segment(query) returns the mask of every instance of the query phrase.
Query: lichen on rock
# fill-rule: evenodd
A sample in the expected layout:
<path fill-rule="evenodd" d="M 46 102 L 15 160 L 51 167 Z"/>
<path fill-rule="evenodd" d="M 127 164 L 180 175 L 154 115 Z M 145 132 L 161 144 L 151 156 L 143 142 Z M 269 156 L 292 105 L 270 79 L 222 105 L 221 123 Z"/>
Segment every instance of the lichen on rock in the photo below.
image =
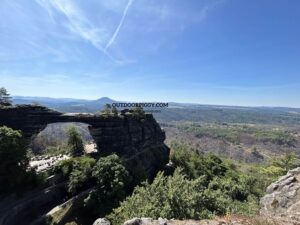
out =
<path fill-rule="evenodd" d="M 287 175 L 283 176 L 277 181 L 268 186 L 267 191 L 266 189 L 267 194 L 260 200 L 261 209 L 260 211 L 261 215 L 269 216 L 282 217 L 290 218 L 300 223 L 300 167 L 292 170 L 287 173 Z"/>

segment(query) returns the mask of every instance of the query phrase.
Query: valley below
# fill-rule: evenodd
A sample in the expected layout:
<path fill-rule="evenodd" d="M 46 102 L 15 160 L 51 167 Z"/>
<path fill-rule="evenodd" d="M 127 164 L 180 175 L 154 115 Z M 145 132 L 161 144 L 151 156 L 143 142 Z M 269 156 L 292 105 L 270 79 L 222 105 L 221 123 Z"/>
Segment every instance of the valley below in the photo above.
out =
<path fill-rule="evenodd" d="M 192 149 L 196 150 L 203 153 L 207 153 L 212 152 L 222 157 L 234 160 L 239 162 L 252 163 L 262 163 L 286 153 L 293 151 L 299 154 L 300 152 L 300 130 L 298 126 L 293 127 L 273 125 L 249 124 L 230 124 L 224 123 L 220 124 L 216 123 L 197 123 L 188 121 L 186 122 L 162 123 L 161 126 L 166 132 L 166 142 L 171 148 L 181 144 L 186 145 Z"/>

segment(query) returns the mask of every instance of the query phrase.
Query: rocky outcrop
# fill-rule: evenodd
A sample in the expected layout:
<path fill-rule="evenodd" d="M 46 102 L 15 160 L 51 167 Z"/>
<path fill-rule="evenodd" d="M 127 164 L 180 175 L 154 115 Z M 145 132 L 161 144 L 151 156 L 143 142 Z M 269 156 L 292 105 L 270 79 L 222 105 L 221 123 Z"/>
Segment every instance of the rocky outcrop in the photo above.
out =
<path fill-rule="evenodd" d="M 264 217 L 260 217 L 258 216 L 250 218 L 251 217 L 235 216 L 227 216 L 225 217 L 217 218 L 210 220 L 175 220 L 173 219 L 169 220 L 161 218 L 157 219 L 157 220 L 150 218 L 134 218 L 127 221 L 122 225 L 299 225 L 297 224 L 290 223 L 283 220 L 275 220 L 272 218 Z M 99 220 L 103 221 L 103 219 L 99 219 L 95 221 L 95 222 Z M 105 225 L 110 225 L 108 224 L 102 224 Z M 104 221 L 108 221 L 106 220 L 104 219 Z"/>
<path fill-rule="evenodd" d="M 29 224 L 34 225 L 41 225 L 50 224 L 50 220 L 52 224 L 65 224 L 66 222 L 65 220 L 72 214 L 76 213 L 76 211 L 81 210 L 84 203 L 84 200 L 88 195 L 92 189 L 89 189 L 82 192 L 63 203 L 54 207 L 51 210 L 34 221 Z"/>
<path fill-rule="evenodd" d="M 151 218 L 134 218 L 132 219 L 127 221 L 122 225 L 144 225 L 148 224 L 157 225 L 166 225 L 168 220 L 166 219 L 159 218 L 158 220 L 154 220 Z"/>
<path fill-rule="evenodd" d="M 0 204 L 0 225 L 11 225 L 20 224 L 20 221 L 22 221 L 22 224 L 29 224 L 33 220 L 39 215 L 47 212 L 51 208 L 55 207 L 57 204 L 61 204 L 65 196 L 65 190 L 66 182 L 56 185 L 52 186 L 43 190 L 35 190 L 26 194 L 26 195 L 21 198 L 18 198 L 14 196 L 10 196 L 5 199 L 1 199 Z"/>
<path fill-rule="evenodd" d="M 144 118 L 139 118 L 129 113 L 117 116 L 109 116 L 90 114 L 64 114 L 47 108 L 42 106 L 32 105 L 20 105 L 13 107 L 4 107 L 0 108 L 0 126 L 5 125 L 14 129 L 21 130 L 26 138 L 30 138 L 45 128 L 49 123 L 66 122 L 78 122 L 88 124 L 90 132 L 96 143 L 101 154 L 106 155 L 113 153 L 117 154 L 127 161 L 129 166 L 138 166 L 143 168 L 148 176 L 151 177 L 168 162 L 169 148 L 164 144 L 165 134 L 160 127 L 151 114 L 146 114 Z"/>
<path fill-rule="evenodd" d="M 261 206 L 260 214 L 267 216 L 288 218 L 296 222 L 293 224 L 300 224 L 300 167 L 289 171 L 286 175 L 282 177 L 277 181 L 271 184 L 267 189 L 267 194 L 262 198 L 260 202 Z"/>

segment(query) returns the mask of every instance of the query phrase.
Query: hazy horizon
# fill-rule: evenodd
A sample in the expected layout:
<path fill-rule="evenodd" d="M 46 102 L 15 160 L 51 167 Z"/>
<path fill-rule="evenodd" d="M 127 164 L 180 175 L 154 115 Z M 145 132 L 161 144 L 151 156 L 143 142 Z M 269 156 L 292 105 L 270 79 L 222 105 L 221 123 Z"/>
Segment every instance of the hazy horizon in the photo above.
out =
<path fill-rule="evenodd" d="M 253 108 L 257 107 L 260 108 L 258 107 L 282 108 L 291 108 L 300 109 L 300 107 L 287 106 L 273 105 L 235 105 L 217 104 L 213 104 L 197 102 L 188 102 L 170 101 L 164 101 L 168 103 L 189 104 L 201 105 L 216 106 L 235 107 L 253 107 Z M 40 98 L 55 99 L 59 100 L 60 99 L 73 100 L 92 101 L 101 100 L 99 99 L 107 98 L 114 101 L 122 102 L 143 102 L 141 101 L 132 101 L 129 99 L 117 99 L 106 96 L 95 98 L 88 99 L 67 97 L 65 98 L 61 97 L 57 97 L 37 96 L 16 96 L 12 95 L 13 98 Z M 162 101 L 157 101 L 151 100 L 153 101 L 143 101 L 146 102 L 160 102 Z"/>

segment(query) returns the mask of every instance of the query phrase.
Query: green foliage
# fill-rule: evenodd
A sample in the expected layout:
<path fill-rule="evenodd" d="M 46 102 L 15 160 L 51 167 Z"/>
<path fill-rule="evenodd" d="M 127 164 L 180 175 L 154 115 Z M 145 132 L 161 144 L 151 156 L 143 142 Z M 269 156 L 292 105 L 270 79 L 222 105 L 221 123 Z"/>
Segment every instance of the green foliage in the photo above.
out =
<path fill-rule="evenodd" d="M 121 224 L 128 219 L 135 217 L 147 217 L 156 218 L 161 217 L 165 218 L 188 219 L 199 219 L 212 217 L 214 215 L 224 214 L 226 210 L 226 206 L 222 202 L 217 200 L 215 196 L 209 193 L 205 190 L 205 181 L 202 177 L 192 180 L 187 179 L 181 169 L 177 169 L 172 176 L 167 177 L 160 173 L 157 175 L 152 184 L 146 183 L 139 187 L 136 187 L 132 196 L 128 197 L 118 208 L 113 210 L 113 211 L 108 217 L 112 222 L 114 224 Z"/>
<path fill-rule="evenodd" d="M 19 132 L 5 126 L 0 128 L 0 184 L 1 182 L 0 189 L 0 193 L 4 192 L 17 189 L 24 179 L 25 173 L 28 163 L 28 159 L 26 156 L 26 149 L 22 142 L 22 134 Z"/>
<path fill-rule="evenodd" d="M 294 168 L 295 168 L 300 165 L 299 161 L 296 154 L 293 152 L 287 152 L 285 155 L 278 158 L 274 160 L 272 164 L 276 167 L 282 169 L 283 174 L 282 175 L 286 173 L 290 170 Z"/>
<path fill-rule="evenodd" d="M 58 146 L 48 146 L 44 152 L 42 153 L 48 156 L 55 156 L 61 154 L 66 154 L 70 152 L 71 151 L 69 146 L 65 145 L 62 145 Z"/>
<path fill-rule="evenodd" d="M 28 187 L 36 184 L 35 173 L 32 171 L 26 171 L 28 166 L 29 161 L 27 155 L 27 151 L 23 141 L 21 132 L 12 129 L 5 126 L 0 127 L 0 184 L 0 193 L 11 192 L 15 192 L 19 193 Z"/>
<path fill-rule="evenodd" d="M 75 169 L 71 172 L 69 179 L 68 188 L 68 192 L 72 194 L 74 194 L 79 191 L 82 187 L 84 187 L 86 183 L 91 177 L 91 169 L 93 169 L 89 166 L 87 167 L 86 167 Z"/>
<path fill-rule="evenodd" d="M 269 177 L 273 177 L 275 181 L 276 178 L 285 174 L 285 169 L 281 167 L 270 165 L 272 166 L 270 166 L 263 168 L 262 169 L 262 173 L 267 176 Z"/>
<path fill-rule="evenodd" d="M 26 157 L 29 159 L 35 156 L 32 150 L 33 149 L 28 148 L 26 151 Z"/>
<path fill-rule="evenodd" d="M 68 145 L 70 149 L 72 155 L 75 156 L 81 155 L 84 154 L 84 145 L 83 141 L 82 136 L 79 132 L 77 128 L 74 126 L 72 126 L 67 129 L 67 130 L 69 138 L 68 139 Z"/>
<path fill-rule="evenodd" d="M 197 178 L 201 176 L 204 176 L 207 182 L 208 182 L 217 176 L 224 176 L 224 175 L 228 169 L 225 165 L 220 158 L 212 154 L 208 154 L 206 155 L 197 153 L 199 152 L 189 150 L 185 145 L 179 145 L 176 149 L 171 152 L 170 158 L 176 167 L 181 167 L 186 175 L 190 178 L 193 179 Z"/>
<path fill-rule="evenodd" d="M 1 88 L 0 89 L 0 106 L 8 106 L 12 105 L 11 95 L 10 97 L 10 95 L 4 87 L 3 87 Z"/>
<path fill-rule="evenodd" d="M 216 197 L 221 202 L 226 202 L 228 213 L 237 213 L 241 214 L 254 213 L 258 210 L 258 200 L 262 195 L 266 187 L 261 185 L 259 177 L 253 176 L 240 172 L 235 165 L 229 162 L 224 162 L 219 158 L 211 153 L 206 155 L 193 151 L 182 145 L 173 150 L 171 156 L 171 160 L 176 167 L 181 167 L 186 175 L 192 179 L 196 179 L 202 176 L 204 179 L 204 183 L 207 188 L 207 192 Z M 233 207 L 238 204 L 241 205 L 247 210 L 243 211 L 236 211 L 236 207 Z M 252 205 L 248 204 L 248 199 L 251 199 Z M 250 210 L 247 206 L 252 207 Z M 256 205 L 253 203 L 256 202 Z"/>
<path fill-rule="evenodd" d="M 289 146 L 293 146 L 295 142 L 295 140 L 294 138 L 289 132 L 280 130 L 258 130 L 255 132 L 255 136 L 257 140 L 258 141 L 275 143 L 274 144 Z"/>
<path fill-rule="evenodd" d="M 69 176 L 74 170 L 83 168 L 88 167 L 93 167 L 95 164 L 95 159 L 92 158 L 87 156 L 82 156 L 80 157 L 72 158 L 58 162 L 54 167 L 54 172 L 57 173 L 62 173 L 65 177 L 69 177 Z"/>
<path fill-rule="evenodd" d="M 187 148 L 186 146 L 182 145 L 172 150 L 171 157 L 174 166 L 177 168 L 172 176 L 164 176 L 162 172 L 157 175 L 152 184 L 146 183 L 139 187 L 136 187 L 132 196 L 128 197 L 125 201 L 108 216 L 114 224 L 121 224 L 126 220 L 135 217 L 149 217 L 156 218 L 160 217 L 182 219 L 199 219 L 208 218 L 216 215 L 233 214 L 252 215 L 258 213 L 259 207 L 259 198 L 264 194 L 265 185 L 262 184 L 259 176 L 255 176 L 239 171 L 236 166 L 228 161 L 225 162 L 213 154 L 200 154 Z"/>
<path fill-rule="evenodd" d="M 92 182 L 92 170 L 95 164 L 96 163 L 94 159 L 89 157 L 83 156 L 84 157 L 79 157 L 73 158 L 59 162 L 54 168 L 54 172 L 57 173 L 62 173 L 68 180 L 68 192 L 72 194 L 74 194 L 81 190 L 85 187 L 90 183 Z"/>
<path fill-rule="evenodd" d="M 101 110 L 101 113 L 105 115 L 108 115 L 112 113 L 112 106 L 110 104 L 106 104 L 103 110 Z"/>
<path fill-rule="evenodd" d="M 95 211 L 95 213 L 99 213 L 103 215 L 113 208 L 117 206 L 122 199 L 124 199 L 128 191 L 128 189 L 131 179 L 128 172 L 117 155 L 114 154 L 106 157 L 100 158 L 93 169 L 93 176 L 96 180 L 96 191 L 91 192 L 87 199 L 85 200 L 87 208 Z"/>
<path fill-rule="evenodd" d="M 114 106 L 112 106 L 112 113 L 115 117 L 116 116 L 118 115 L 118 111 L 116 107 Z"/>
<path fill-rule="evenodd" d="M 135 117 L 140 118 L 144 118 L 145 117 L 145 113 L 142 107 L 135 107 L 132 109 L 132 113 Z"/>

